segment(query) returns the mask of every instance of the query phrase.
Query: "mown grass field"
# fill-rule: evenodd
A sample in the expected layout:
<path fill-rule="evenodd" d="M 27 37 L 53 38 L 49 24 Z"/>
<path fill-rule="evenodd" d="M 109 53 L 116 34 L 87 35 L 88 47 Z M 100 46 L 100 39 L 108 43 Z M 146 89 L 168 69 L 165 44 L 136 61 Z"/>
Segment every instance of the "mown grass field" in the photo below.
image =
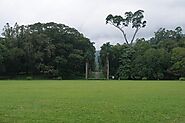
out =
<path fill-rule="evenodd" d="M 0 123 L 185 123 L 185 82 L 175 81 L 92 81 L 29 81 L 15 81 L 0 81 Z"/>

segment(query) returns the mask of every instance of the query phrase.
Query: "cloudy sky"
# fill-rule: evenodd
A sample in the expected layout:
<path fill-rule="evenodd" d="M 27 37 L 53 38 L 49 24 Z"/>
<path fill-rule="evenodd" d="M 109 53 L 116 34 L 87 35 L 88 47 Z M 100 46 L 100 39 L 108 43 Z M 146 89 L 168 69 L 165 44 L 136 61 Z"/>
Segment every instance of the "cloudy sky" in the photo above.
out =
<path fill-rule="evenodd" d="M 149 38 L 154 35 L 154 32 L 158 30 L 161 26 L 168 29 L 173 29 L 178 26 L 181 26 L 185 31 L 185 0 L 0 0 L 0 29 L 2 30 L 4 25 L 8 22 L 12 25 L 16 22 L 21 25 L 22 24 L 30 24 L 38 22 L 53 22 L 62 23 L 75 28 L 85 35 L 85 36 L 89 38 L 94 42 L 97 49 L 105 42 L 111 42 L 112 44 L 119 43 L 123 43 L 124 41 L 120 32 L 116 29 L 110 25 L 105 25 L 105 19 L 108 14 L 114 14 L 123 15 L 126 11 L 130 11 L 134 12 L 137 10 L 141 9 L 145 11 L 145 18 L 147 21 L 147 27 L 143 29 L 138 33 L 137 37 L 142 37 Z M 128 30 L 128 37 L 131 37 L 133 32 L 132 30 Z"/>

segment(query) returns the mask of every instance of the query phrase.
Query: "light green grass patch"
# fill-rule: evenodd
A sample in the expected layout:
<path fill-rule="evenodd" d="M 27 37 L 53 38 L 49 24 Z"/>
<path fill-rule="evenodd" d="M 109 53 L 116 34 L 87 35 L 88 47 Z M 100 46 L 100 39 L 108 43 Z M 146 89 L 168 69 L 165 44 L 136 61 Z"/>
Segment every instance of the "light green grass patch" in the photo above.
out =
<path fill-rule="evenodd" d="M 185 82 L 175 81 L 92 81 L 44 81 L 15 81 L 0 81 L 0 123 L 185 123 Z"/>

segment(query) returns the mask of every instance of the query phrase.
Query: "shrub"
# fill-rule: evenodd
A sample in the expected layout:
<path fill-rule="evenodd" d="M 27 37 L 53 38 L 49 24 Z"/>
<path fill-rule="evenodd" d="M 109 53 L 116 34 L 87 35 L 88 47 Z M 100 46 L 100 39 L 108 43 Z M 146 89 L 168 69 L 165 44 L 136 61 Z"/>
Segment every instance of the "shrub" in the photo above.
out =
<path fill-rule="evenodd" d="M 26 79 L 27 80 L 31 80 L 34 79 L 30 76 L 27 76 Z"/>
<path fill-rule="evenodd" d="M 179 80 L 181 81 L 185 81 L 185 77 L 180 77 Z"/>
<path fill-rule="evenodd" d="M 147 77 L 143 77 L 142 80 L 147 80 Z"/>

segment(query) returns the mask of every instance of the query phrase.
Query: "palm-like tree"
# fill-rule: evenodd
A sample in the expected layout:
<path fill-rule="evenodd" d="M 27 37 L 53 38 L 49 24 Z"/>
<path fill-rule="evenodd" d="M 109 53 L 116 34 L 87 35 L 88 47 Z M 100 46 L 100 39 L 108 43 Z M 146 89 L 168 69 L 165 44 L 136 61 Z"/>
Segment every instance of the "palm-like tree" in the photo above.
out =
<path fill-rule="evenodd" d="M 111 46 L 109 41 L 108 43 L 104 44 L 103 45 L 101 48 L 102 49 L 100 54 L 101 54 L 104 59 L 105 57 L 106 67 L 106 77 L 108 81 L 109 78 L 110 68 L 109 59 L 109 58 L 111 51 L 112 44 Z"/>
<path fill-rule="evenodd" d="M 89 71 L 88 73 L 89 69 L 89 62 L 93 59 L 94 55 L 93 57 L 93 52 L 91 50 L 87 50 L 85 54 L 85 65 L 86 63 L 85 68 L 85 72 L 86 70 L 85 75 L 85 79 L 88 79 L 88 75 Z"/>

